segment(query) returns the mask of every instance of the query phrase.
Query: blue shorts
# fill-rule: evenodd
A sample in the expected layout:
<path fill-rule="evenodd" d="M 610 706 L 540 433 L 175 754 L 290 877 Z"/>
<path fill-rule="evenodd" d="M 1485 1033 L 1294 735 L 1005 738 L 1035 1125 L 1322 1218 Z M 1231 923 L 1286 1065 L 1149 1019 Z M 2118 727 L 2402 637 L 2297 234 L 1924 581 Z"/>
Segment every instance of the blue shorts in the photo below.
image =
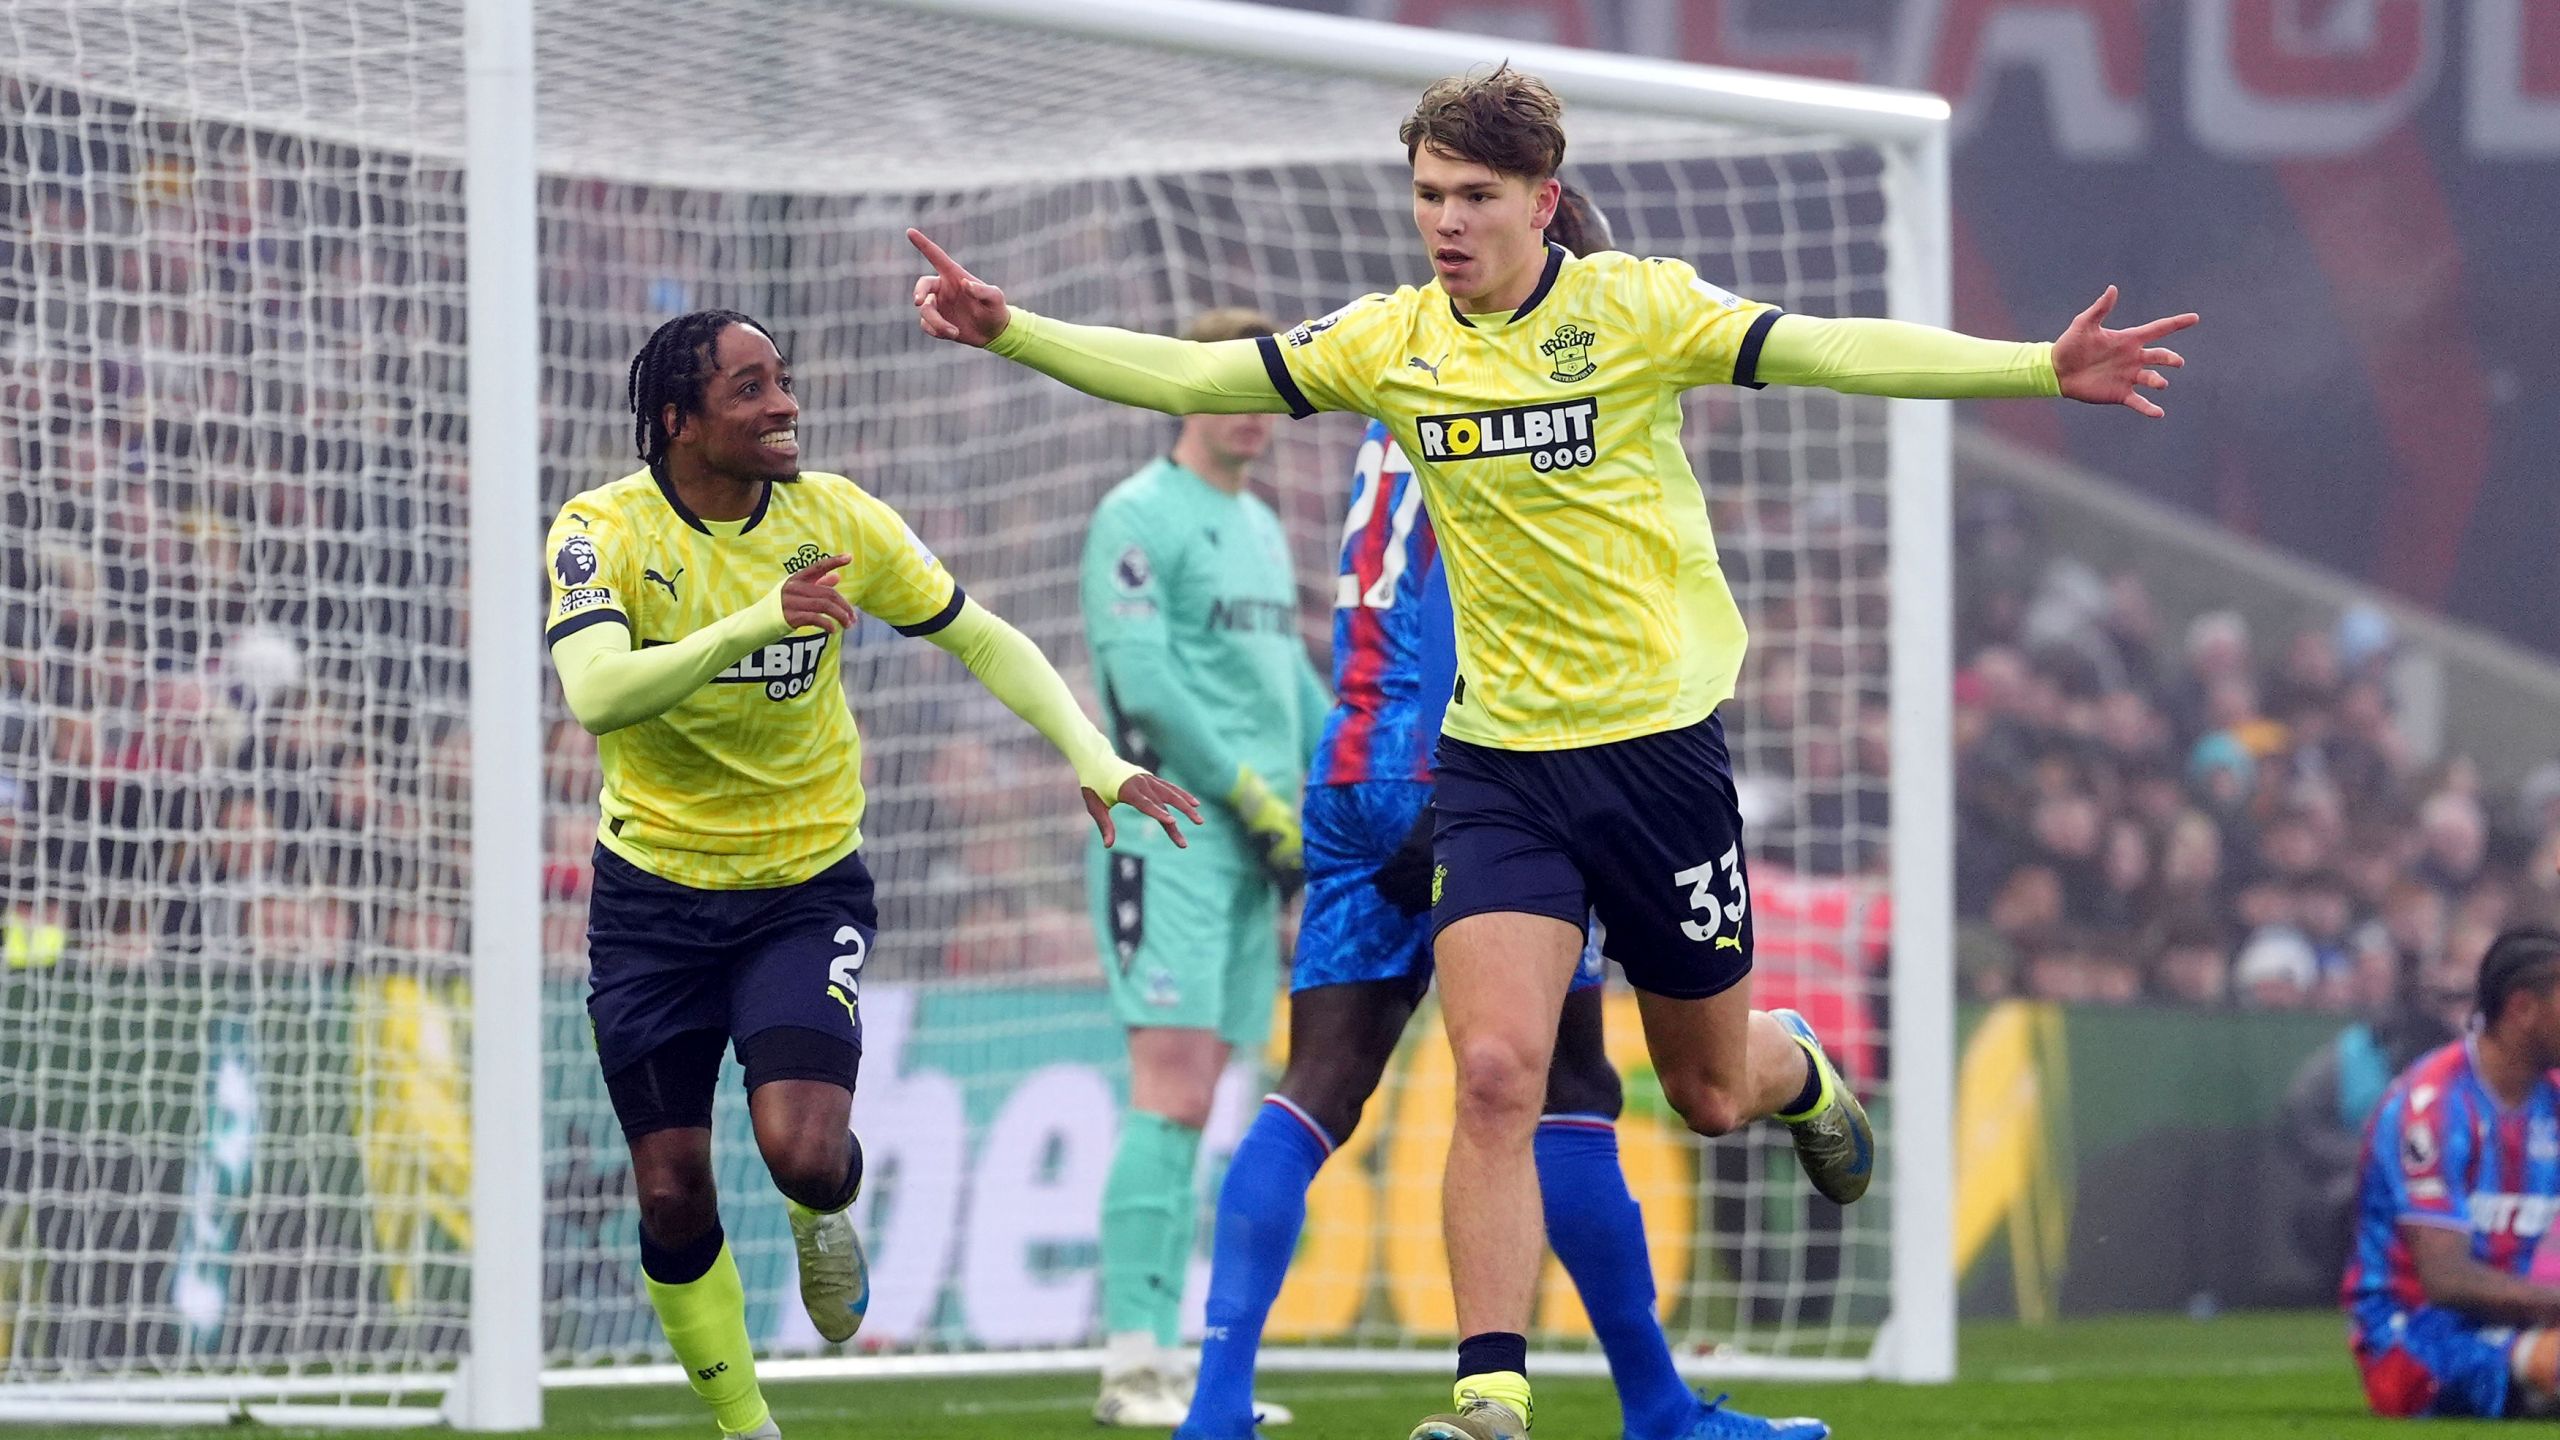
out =
<path fill-rule="evenodd" d="M 1430 914 L 1407 915 L 1387 901 L 1372 882 L 1378 868 L 1394 854 L 1433 795 L 1431 784 L 1404 780 L 1309 786 L 1303 805 L 1306 893 L 1291 975 L 1291 993 L 1330 985 L 1384 981 L 1408 981 L 1417 1000 L 1430 984 L 1432 926 Z M 1601 935 L 1592 929 L 1571 988 L 1577 992 L 1603 983 Z"/>
<path fill-rule="evenodd" d="M 2424 1306 L 2412 1311 L 2396 1312 L 2359 1326 L 2354 1353 L 2369 1403 L 2377 1415 L 2500 1418 L 2507 1416 L 2511 1381 L 2510 1350 L 2516 1331 L 2508 1328 L 2484 1327 L 2438 1306 Z"/>
<path fill-rule="evenodd" d="M 1688 727 L 1600 745 L 1547 751 L 1506 751 L 1442 736 L 1438 750 L 1433 932 L 1470 915 L 1501 912 L 1545 915 L 1579 925 L 1594 914 L 1605 930 L 1610 951 L 1637 989 L 1674 998 L 1710 997 L 1740 982 L 1752 968 L 1753 934 L 1740 818 L 1721 721 L 1714 715 Z"/>
<path fill-rule="evenodd" d="M 878 932 L 872 880 L 857 853 L 795 886 L 729 891 L 695 889 L 655 876 L 600 845 L 595 853 L 589 925 L 591 988 L 588 1005 L 601 1066 L 609 1080 L 680 1038 L 708 1033 L 733 1041 L 751 1087 L 769 1078 L 819 1078 L 853 1089 L 861 1044 L 858 980 Z M 784 1031 L 802 1031 L 761 1047 L 766 1055 L 787 1056 L 784 1074 L 758 1064 L 757 1036 Z"/>

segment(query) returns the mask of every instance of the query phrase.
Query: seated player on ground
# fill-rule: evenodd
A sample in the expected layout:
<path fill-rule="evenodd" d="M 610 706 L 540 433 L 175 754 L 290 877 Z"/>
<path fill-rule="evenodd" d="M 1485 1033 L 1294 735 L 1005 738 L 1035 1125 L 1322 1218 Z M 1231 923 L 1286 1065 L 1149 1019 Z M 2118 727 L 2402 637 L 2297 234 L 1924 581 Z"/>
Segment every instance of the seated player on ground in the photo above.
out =
<path fill-rule="evenodd" d="M 2527 1278 L 2560 1204 L 2560 1092 L 2550 1072 L 2560 1064 L 2560 932 L 2518 928 L 2498 937 L 2480 964 L 2475 1032 L 2421 1057 L 2390 1088 L 2366 1137 L 2354 1251 L 2342 1288 L 2354 1354 L 2372 1410 L 2386 1416 L 2548 1417 L 2560 1414 L 2560 1288 Z"/>
<path fill-rule="evenodd" d="M 849 1125 L 862 1045 L 858 982 L 878 931 L 872 881 L 861 856 L 861 745 L 841 680 L 841 633 L 862 611 L 948 651 L 1070 760 L 1096 826 L 1111 839 L 1110 805 L 1124 802 L 1174 832 L 1169 805 L 1200 819 L 1192 797 L 1118 757 L 1032 642 L 969 598 L 890 507 L 843 476 L 801 471 L 791 373 L 769 331 L 743 314 L 712 309 L 662 324 L 631 364 L 628 390 L 643 469 L 571 498 L 550 530 L 549 650 L 569 709 L 598 740 L 603 782 L 589 921 L 592 1030 L 608 1093 L 630 1148 L 645 1289 L 677 1357 L 725 1436 L 777 1440 L 780 1432 L 757 1385 L 742 1282 L 720 1221 L 712 1162 L 712 1112 L 723 1053 L 732 1046 L 743 1069 L 756 1145 L 789 1208 L 803 1302 L 821 1336 L 841 1342 L 856 1333 L 869 1304 L 868 1270 L 848 1212 L 863 1179 L 863 1152 Z"/>
<path fill-rule="evenodd" d="M 1319 1168 L 1352 1134 L 1430 980 L 1431 750 L 1455 676 L 1455 639 L 1446 579 L 1413 469 L 1384 425 L 1372 421 L 1356 460 L 1336 584 L 1333 666 L 1337 695 L 1310 772 L 1304 817 L 1309 891 L 1293 967 L 1288 1068 L 1233 1158 L 1221 1193 L 1200 1380 L 1177 1440 L 1245 1440 L 1274 1419 L 1250 1394 L 1260 1338 L 1303 1230 L 1306 1194 Z M 1619 1163 L 1614 1123 L 1622 1107 L 1621 1083 L 1604 1050 L 1600 950 L 1595 936 L 1565 1002 L 1534 1147 L 1548 1236 L 1578 1288 L 1608 1358 L 1630 1440 L 1685 1440 L 1761 1436 L 1816 1440 L 1828 1432 L 1818 1421 L 1769 1422 L 1702 1401 L 1680 1380 L 1655 1313 L 1655 1292 L 1641 1216 Z M 1613 248 L 1604 218 L 1581 193 L 1567 186 L 1546 235 L 1579 256 Z"/>

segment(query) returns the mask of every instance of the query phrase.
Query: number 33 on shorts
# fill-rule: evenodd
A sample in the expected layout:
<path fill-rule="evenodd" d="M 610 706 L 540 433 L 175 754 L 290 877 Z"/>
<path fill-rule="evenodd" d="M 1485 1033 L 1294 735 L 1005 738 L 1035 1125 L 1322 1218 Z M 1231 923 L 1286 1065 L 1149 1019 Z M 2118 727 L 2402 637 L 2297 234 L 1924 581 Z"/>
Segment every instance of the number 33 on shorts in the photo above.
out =
<path fill-rule="evenodd" d="M 1689 908 L 1702 918 L 1683 921 L 1680 928 L 1693 941 L 1720 949 L 1744 950 L 1741 927 L 1748 909 L 1748 895 L 1738 845 L 1727 849 L 1720 859 L 1679 870 L 1673 877 L 1674 884 L 1689 888 Z M 1729 903 L 1720 901 L 1714 892 L 1720 871 L 1732 898 Z"/>
<path fill-rule="evenodd" d="M 836 943 L 852 945 L 851 951 L 834 957 L 829 964 L 827 994 L 844 1006 L 849 1018 L 858 1021 L 858 980 L 867 957 L 867 943 L 860 927 L 847 923 L 838 929 L 834 937 Z"/>

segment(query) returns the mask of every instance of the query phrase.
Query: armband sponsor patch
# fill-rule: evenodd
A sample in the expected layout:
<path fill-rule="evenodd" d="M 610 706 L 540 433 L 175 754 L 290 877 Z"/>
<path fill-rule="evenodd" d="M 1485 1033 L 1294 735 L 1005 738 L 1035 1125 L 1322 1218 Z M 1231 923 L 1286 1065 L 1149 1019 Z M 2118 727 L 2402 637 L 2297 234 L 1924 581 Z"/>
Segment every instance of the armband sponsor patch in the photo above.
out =
<path fill-rule="evenodd" d="M 2405 1172 L 2416 1175 L 2433 1170 L 2440 1157 L 2439 1146 L 2430 1122 L 2415 1119 L 2404 1126 L 2401 1142 L 2401 1160 Z"/>
<path fill-rule="evenodd" d="M 1692 287 L 1702 296 L 1721 307 L 1730 310 L 1741 308 L 1745 303 L 1742 298 L 1700 277 L 1691 281 Z"/>
<path fill-rule="evenodd" d="M 937 557 L 911 526 L 902 519 L 900 525 L 906 541 L 917 558 L 929 566 L 938 563 Z"/>
<path fill-rule="evenodd" d="M 555 618 L 563 618 L 590 609 L 611 604 L 613 599 L 611 590 L 601 587 L 582 587 L 566 590 L 560 595 L 555 610 Z"/>
<path fill-rule="evenodd" d="M 1302 348 L 1312 343 L 1317 336 L 1339 323 L 1349 310 L 1363 301 L 1355 300 L 1319 318 L 1303 323 L 1286 333 L 1285 341 L 1292 348 Z"/>

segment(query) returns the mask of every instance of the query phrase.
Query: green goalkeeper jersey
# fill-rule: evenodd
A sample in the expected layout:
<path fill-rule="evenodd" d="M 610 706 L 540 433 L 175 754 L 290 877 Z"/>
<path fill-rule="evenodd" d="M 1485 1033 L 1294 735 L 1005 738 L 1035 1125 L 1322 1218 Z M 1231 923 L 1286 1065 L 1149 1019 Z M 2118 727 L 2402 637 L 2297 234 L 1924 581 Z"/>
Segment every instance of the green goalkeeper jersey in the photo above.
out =
<path fill-rule="evenodd" d="M 1168 458 L 1153 462 L 1112 489 L 1095 513 L 1082 558 L 1081 591 L 1085 628 L 1107 726 L 1122 755 L 1193 792 L 1212 806 L 1232 791 L 1241 768 L 1250 768 L 1283 798 L 1296 796 L 1330 701 L 1300 637 L 1291 557 L 1280 521 L 1268 505 L 1248 494 L 1228 494 Z M 1243 845 L 1231 819 L 1215 807 L 1201 836 Z"/>

